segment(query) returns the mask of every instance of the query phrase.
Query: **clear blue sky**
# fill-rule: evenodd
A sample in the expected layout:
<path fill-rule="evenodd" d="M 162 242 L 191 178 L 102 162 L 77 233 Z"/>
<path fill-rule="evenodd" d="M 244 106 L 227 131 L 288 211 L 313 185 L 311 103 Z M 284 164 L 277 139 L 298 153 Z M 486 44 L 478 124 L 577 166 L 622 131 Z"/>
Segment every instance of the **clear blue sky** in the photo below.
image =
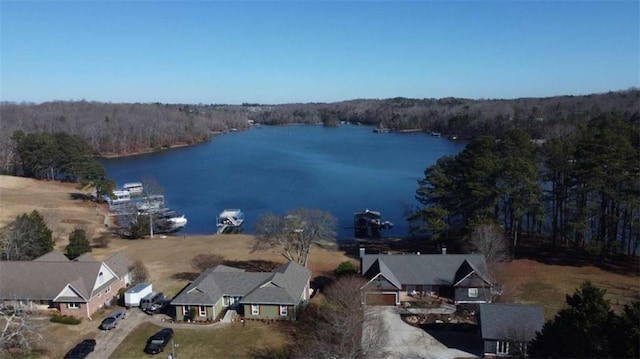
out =
<path fill-rule="evenodd" d="M 219 2 L 203 1 L 96 1 L 33 2 L 0 0 L 1 24 L 0 100 L 7 101 L 81 100 L 111 102 L 213 103 L 243 103 L 331 102 L 357 98 L 387 98 L 391 97 L 430 98 L 455 97 L 476 98 L 507 98 L 589 94 L 640 86 L 640 1 L 476 1 L 472 2 L 336 1 Z"/>

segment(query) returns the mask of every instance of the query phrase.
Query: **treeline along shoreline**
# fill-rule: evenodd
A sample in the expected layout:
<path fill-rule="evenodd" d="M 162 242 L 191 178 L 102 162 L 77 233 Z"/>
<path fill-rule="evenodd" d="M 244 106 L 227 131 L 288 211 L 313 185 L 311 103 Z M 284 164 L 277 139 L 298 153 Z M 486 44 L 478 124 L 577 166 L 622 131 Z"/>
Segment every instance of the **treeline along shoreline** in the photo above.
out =
<path fill-rule="evenodd" d="M 0 104 L 0 166 L 5 173 L 15 157 L 15 141 L 10 137 L 19 130 L 27 134 L 64 132 L 78 136 L 87 141 L 94 154 L 101 156 L 119 156 L 147 152 L 208 141 L 213 133 L 236 129 L 247 129 L 251 123 L 268 125 L 299 124 L 321 124 L 335 126 L 342 122 L 357 123 L 376 126 L 394 131 L 432 131 L 469 140 L 481 135 L 502 138 L 508 130 L 516 128 L 523 129 L 534 139 L 549 139 L 575 132 L 577 126 L 606 113 L 617 112 L 628 118 L 637 117 L 640 106 L 640 89 L 579 96 L 562 96 L 541 98 L 500 99 L 492 100 L 484 99 L 476 100 L 456 98 L 430 99 L 397 98 L 381 100 L 360 99 L 333 103 L 315 103 L 274 105 L 254 104 L 233 105 L 213 104 L 110 103 L 79 101 L 56 101 L 37 104 L 4 102 Z"/>

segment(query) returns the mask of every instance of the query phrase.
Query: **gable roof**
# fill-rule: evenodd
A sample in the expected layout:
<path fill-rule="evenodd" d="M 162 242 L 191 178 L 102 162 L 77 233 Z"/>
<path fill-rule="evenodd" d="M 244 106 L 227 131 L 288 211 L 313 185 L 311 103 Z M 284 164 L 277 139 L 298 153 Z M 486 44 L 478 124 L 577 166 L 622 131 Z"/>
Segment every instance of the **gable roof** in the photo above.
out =
<path fill-rule="evenodd" d="M 465 259 L 460 266 L 455 274 L 453 285 L 457 285 L 464 280 L 467 279 L 468 284 L 472 284 L 476 286 L 481 286 L 485 284 L 490 284 L 491 282 L 488 277 L 477 269 L 474 265 L 469 262 L 469 260 Z M 473 273 L 477 274 L 477 277 L 473 278 L 470 278 Z M 486 283 L 482 283 L 483 280 Z"/>
<path fill-rule="evenodd" d="M 249 293 L 240 300 L 241 304 L 247 303 L 264 304 L 286 304 L 295 305 L 299 303 L 303 292 L 311 276 L 311 271 L 295 262 L 290 262 L 275 269 L 271 278 L 260 286 Z"/>
<path fill-rule="evenodd" d="M 505 339 L 509 339 L 523 341 L 530 341 L 535 337 L 535 333 L 541 330 L 544 324 L 544 315 L 542 306 L 515 304 L 492 303 L 490 304 L 480 304 L 479 310 L 481 334 L 483 339 L 492 339 L 496 340 Z"/>
<path fill-rule="evenodd" d="M 104 260 L 104 262 L 118 277 L 122 277 L 126 274 L 130 272 L 133 264 L 131 260 L 124 255 L 120 253 L 115 253 L 109 257 Z"/>
<path fill-rule="evenodd" d="M 103 262 L 94 261 L 71 261 L 67 259 L 63 261 L 59 251 L 53 251 L 32 261 L 0 261 L 0 271 L 2 280 L 0 280 L 0 299 L 54 300 L 70 286 L 74 289 L 73 301 L 88 300 L 95 294 L 110 284 L 113 280 L 106 282 L 94 290 L 96 280 L 103 267 Z M 106 269 L 114 272 L 118 278 L 120 276 L 107 265 Z M 122 261 L 127 258 L 123 256 Z"/>
<path fill-rule="evenodd" d="M 367 271 L 364 276 L 372 280 L 379 274 L 383 276 L 396 287 L 400 289 L 402 284 L 396 277 L 393 273 L 387 266 L 385 263 L 378 258 L 374 262 Z"/>
<path fill-rule="evenodd" d="M 0 283 L 0 297 L 6 299 L 51 300 L 56 297 L 65 286 L 70 283 L 76 283 L 77 288 L 85 299 L 90 298 L 90 291 L 93 287 L 101 266 L 100 262 L 77 262 L 69 261 L 65 262 L 29 261 L 0 261 L 0 272 L 2 276 Z"/>
<path fill-rule="evenodd" d="M 87 252 L 73 259 L 74 261 L 83 262 L 96 262 L 96 259 L 89 253 L 91 252 Z"/>
<path fill-rule="evenodd" d="M 242 297 L 240 303 L 244 302 L 269 304 L 297 304 L 302 293 L 311 275 L 311 271 L 294 262 L 290 262 L 277 268 L 272 272 L 247 272 L 241 269 L 222 265 L 209 269 L 204 272 L 172 300 L 171 305 L 213 305 L 224 296 Z"/>
<path fill-rule="evenodd" d="M 362 271 L 369 280 L 380 272 L 391 281 L 389 275 L 383 272 L 385 267 L 390 271 L 395 279 L 402 284 L 425 285 L 452 285 L 456 283 L 456 277 L 462 275 L 461 279 L 470 272 L 461 268 L 470 268 L 483 278 L 487 278 L 487 266 L 484 256 L 480 254 L 428 254 L 424 255 L 414 254 L 365 254 L 362 258 Z"/>
<path fill-rule="evenodd" d="M 69 260 L 61 251 L 57 250 L 53 250 L 37 258 L 33 259 L 33 261 L 55 262 L 68 262 Z"/>
<path fill-rule="evenodd" d="M 223 296 L 231 296 L 242 297 L 251 290 L 263 283 L 270 277 L 271 273 L 263 273 L 245 272 L 244 270 L 226 266 L 218 266 L 206 270 L 193 282 L 189 285 L 172 300 L 171 304 L 176 305 L 209 305 L 214 304 Z"/>

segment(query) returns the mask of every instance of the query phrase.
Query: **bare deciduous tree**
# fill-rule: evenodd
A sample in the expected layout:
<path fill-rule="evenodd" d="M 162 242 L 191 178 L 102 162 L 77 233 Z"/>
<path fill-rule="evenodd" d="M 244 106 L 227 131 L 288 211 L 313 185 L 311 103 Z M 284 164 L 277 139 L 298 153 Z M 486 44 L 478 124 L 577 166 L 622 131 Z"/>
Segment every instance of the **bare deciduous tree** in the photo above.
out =
<path fill-rule="evenodd" d="M 153 230 L 154 224 L 154 216 L 157 212 L 164 208 L 158 208 L 158 206 L 163 207 L 158 204 L 158 199 L 160 196 L 164 196 L 165 190 L 154 178 L 150 177 L 143 177 L 141 181 L 143 185 L 143 195 L 145 206 L 146 207 L 144 211 L 148 213 L 149 219 L 149 229 L 150 237 L 153 238 L 154 234 Z M 162 205 L 164 205 L 164 199 L 162 199 Z"/>
<path fill-rule="evenodd" d="M 365 319 L 364 305 L 362 305 L 360 289 L 366 282 L 362 277 L 354 276 L 347 276 L 339 279 L 330 285 L 325 292 L 327 300 L 325 304 L 319 306 L 313 305 L 306 310 L 301 320 L 303 329 L 301 335 L 292 348 L 292 355 L 297 358 L 355 358 L 370 357 L 374 352 L 376 356 L 381 354 L 386 336 L 386 328 L 381 320 L 370 312 Z"/>
<path fill-rule="evenodd" d="M 18 305 L 12 308 L 6 307 L 0 310 L 0 356 L 12 354 L 20 354 L 27 357 L 32 352 L 34 343 L 42 338 L 38 331 L 36 326 L 30 321 L 29 314 L 23 307 Z"/>
<path fill-rule="evenodd" d="M 487 263 L 490 266 L 495 263 L 508 261 L 510 258 L 509 246 L 506 237 L 500 228 L 493 224 L 479 224 L 473 229 L 469 239 L 469 246 L 471 251 L 478 252 L 484 255 Z"/>
<path fill-rule="evenodd" d="M 256 221 L 255 228 L 258 235 L 255 242 L 254 249 L 260 250 L 275 247 L 279 247 L 282 252 L 281 254 L 290 261 L 294 261 L 306 267 L 308 262 L 308 256 L 313 245 L 323 241 L 330 241 L 335 240 L 337 220 L 334 216 L 325 211 L 315 209 L 299 208 L 287 212 L 283 218 L 272 214 L 267 214 L 262 216 Z"/>
<path fill-rule="evenodd" d="M 143 283 L 147 281 L 148 279 L 148 271 L 146 267 L 142 261 L 140 260 L 136 260 L 133 264 L 131 268 L 132 276 L 132 282 L 135 284 Z"/>

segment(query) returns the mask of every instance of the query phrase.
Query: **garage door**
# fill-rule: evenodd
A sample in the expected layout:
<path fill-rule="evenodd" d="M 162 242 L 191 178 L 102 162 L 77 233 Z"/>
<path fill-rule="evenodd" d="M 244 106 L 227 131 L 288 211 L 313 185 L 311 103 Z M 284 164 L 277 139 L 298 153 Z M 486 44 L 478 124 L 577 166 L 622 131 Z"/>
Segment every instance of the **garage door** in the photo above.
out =
<path fill-rule="evenodd" d="M 367 305 L 378 305 L 395 306 L 395 300 L 396 296 L 392 293 L 367 293 L 365 301 Z"/>

